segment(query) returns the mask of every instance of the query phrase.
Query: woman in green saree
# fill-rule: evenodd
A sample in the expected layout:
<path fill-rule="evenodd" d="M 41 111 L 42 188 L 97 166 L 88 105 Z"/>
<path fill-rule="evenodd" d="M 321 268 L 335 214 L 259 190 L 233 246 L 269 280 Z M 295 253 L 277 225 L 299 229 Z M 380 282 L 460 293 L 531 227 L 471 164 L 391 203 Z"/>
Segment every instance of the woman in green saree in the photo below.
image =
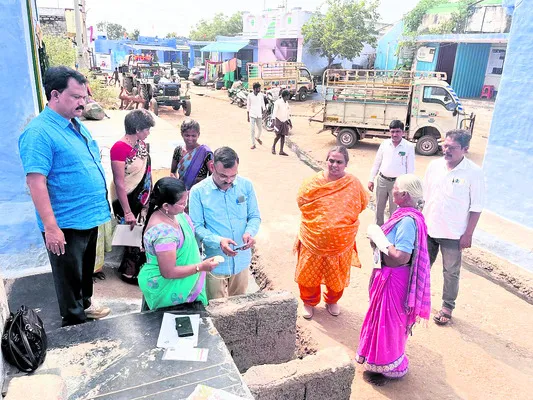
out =
<path fill-rule="evenodd" d="M 193 225 L 189 217 L 184 211 L 187 204 L 188 193 L 185 184 L 180 180 L 170 177 L 166 177 L 159 180 L 155 185 L 150 199 L 146 222 L 143 234 L 144 245 L 147 261 L 143 266 L 138 276 L 138 283 L 150 310 L 198 301 L 207 306 L 207 298 L 205 290 L 205 281 L 206 273 L 212 271 L 219 263 L 213 258 L 202 261 L 194 233 Z"/>

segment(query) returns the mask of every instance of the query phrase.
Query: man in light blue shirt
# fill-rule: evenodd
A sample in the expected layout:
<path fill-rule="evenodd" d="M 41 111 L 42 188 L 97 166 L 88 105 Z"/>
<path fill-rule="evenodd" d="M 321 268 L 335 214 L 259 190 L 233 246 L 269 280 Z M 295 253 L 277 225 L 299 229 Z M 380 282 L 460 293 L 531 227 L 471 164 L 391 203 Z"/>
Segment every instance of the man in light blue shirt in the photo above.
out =
<path fill-rule="evenodd" d="M 221 147 L 214 152 L 214 163 L 212 175 L 191 188 L 189 203 L 189 214 L 193 222 L 197 239 L 203 243 L 205 251 L 207 257 L 222 256 L 225 260 L 207 276 L 206 287 L 208 299 L 218 298 L 244 294 L 247 288 L 249 275 L 248 271 L 251 261 L 251 249 L 255 243 L 255 236 L 258 232 L 261 220 L 255 193 L 252 183 L 248 179 L 238 176 L 239 159 L 237 153 L 229 147 Z"/>
<path fill-rule="evenodd" d="M 36 209 L 38 225 L 43 234 L 52 270 L 63 326 L 81 323 L 88 319 L 98 319 L 106 316 L 111 311 L 106 307 L 100 308 L 91 303 L 93 288 L 92 275 L 95 263 L 98 226 L 110 220 L 110 214 L 104 170 L 101 164 L 98 146 L 88 131 L 78 119 L 83 111 L 87 95 L 86 79 L 83 75 L 67 67 L 54 67 L 48 69 L 44 77 L 44 86 L 48 103 L 45 109 L 27 125 L 19 140 L 19 151 L 31 196 Z"/>

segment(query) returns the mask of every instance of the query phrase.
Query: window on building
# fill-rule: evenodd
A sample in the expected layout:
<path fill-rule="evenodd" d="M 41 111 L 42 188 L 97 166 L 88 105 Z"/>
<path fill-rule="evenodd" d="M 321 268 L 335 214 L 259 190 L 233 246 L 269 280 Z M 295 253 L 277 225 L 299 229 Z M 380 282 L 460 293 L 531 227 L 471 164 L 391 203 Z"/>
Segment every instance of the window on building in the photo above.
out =
<path fill-rule="evenodd" d="M 441 87 L 429 86 L 424 86 L 423 97 L 423 103 L 433 103 L 440 104 L 448 110 L 450 111 L 454 110 L 456 106 L 454 101 L 448 91 Z"/>
<path fill-rule="evenodd" d="M 504 62 L 506 53 L 506 48 L 492 48 L 489 57 L 488 62 L 487 69 L 486 73 L 494 75 L 502 75 Z"/>

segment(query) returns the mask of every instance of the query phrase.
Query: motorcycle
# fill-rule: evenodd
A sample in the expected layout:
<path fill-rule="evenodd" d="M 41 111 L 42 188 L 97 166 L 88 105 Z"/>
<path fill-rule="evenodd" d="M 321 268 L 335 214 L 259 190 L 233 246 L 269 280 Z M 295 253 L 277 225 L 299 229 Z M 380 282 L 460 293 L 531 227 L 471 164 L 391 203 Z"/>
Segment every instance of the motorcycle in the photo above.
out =
<path fill-rule="evenodd" d="M 243 86 L 241 81 L 235 81 L 230 89 L 228 89 L 228 95 L 230 99 L 231 104 L 236 104 L 241 108 L 246 106 L 247 102 L 248 92 Z"/>

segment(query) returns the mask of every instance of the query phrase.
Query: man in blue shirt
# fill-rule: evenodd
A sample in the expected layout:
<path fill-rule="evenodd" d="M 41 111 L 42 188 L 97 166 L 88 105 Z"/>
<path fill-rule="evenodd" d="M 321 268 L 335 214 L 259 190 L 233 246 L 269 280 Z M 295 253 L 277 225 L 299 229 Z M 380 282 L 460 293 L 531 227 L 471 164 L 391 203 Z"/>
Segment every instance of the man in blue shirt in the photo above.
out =
<path fill-rule="evenodd" d="M 86 78 L 81 74 L 67 67 L 49 68 L 44 77 L 45 92 L 48 102 L 47 107 L 27 125 L 19 140 L 19 149 L 28 187 L 36 209 L 38 225 L 43 234 L 52 270 L 63 326 L 85 322 L 87 318 L 96 319 L 108 316 L 110 308 L 98 308 L 91 304 L 93 289 L 92 275 L 95 263 L 98 226 L 110 220 L 110 215 L 104 169 L 101 164 L 99 148 L 88 131 L 77 118 L 82 114 L 87 96 Z"/>
<path fill-rule="evenodd" d="M 229 147 L 221 147 L 214 152 L 214 162 L 212 175 L 191 188 L 189 204 L 190 216 L 193 222 L 197 239 L 203 243 L 207 257 L 222 256 L 225 260 L 207 276 L 206 287 L 208 299 L 218 298 L 243 294 L 246 292 L 249 277 L 248 268 L 251 262 L 251 249 L 255 243 L 255 236 L 258 232 L 261 220 L 255 193 L 252 183 L 248 179 L 238 176 L 239 159 L 237 153 Z"/>

